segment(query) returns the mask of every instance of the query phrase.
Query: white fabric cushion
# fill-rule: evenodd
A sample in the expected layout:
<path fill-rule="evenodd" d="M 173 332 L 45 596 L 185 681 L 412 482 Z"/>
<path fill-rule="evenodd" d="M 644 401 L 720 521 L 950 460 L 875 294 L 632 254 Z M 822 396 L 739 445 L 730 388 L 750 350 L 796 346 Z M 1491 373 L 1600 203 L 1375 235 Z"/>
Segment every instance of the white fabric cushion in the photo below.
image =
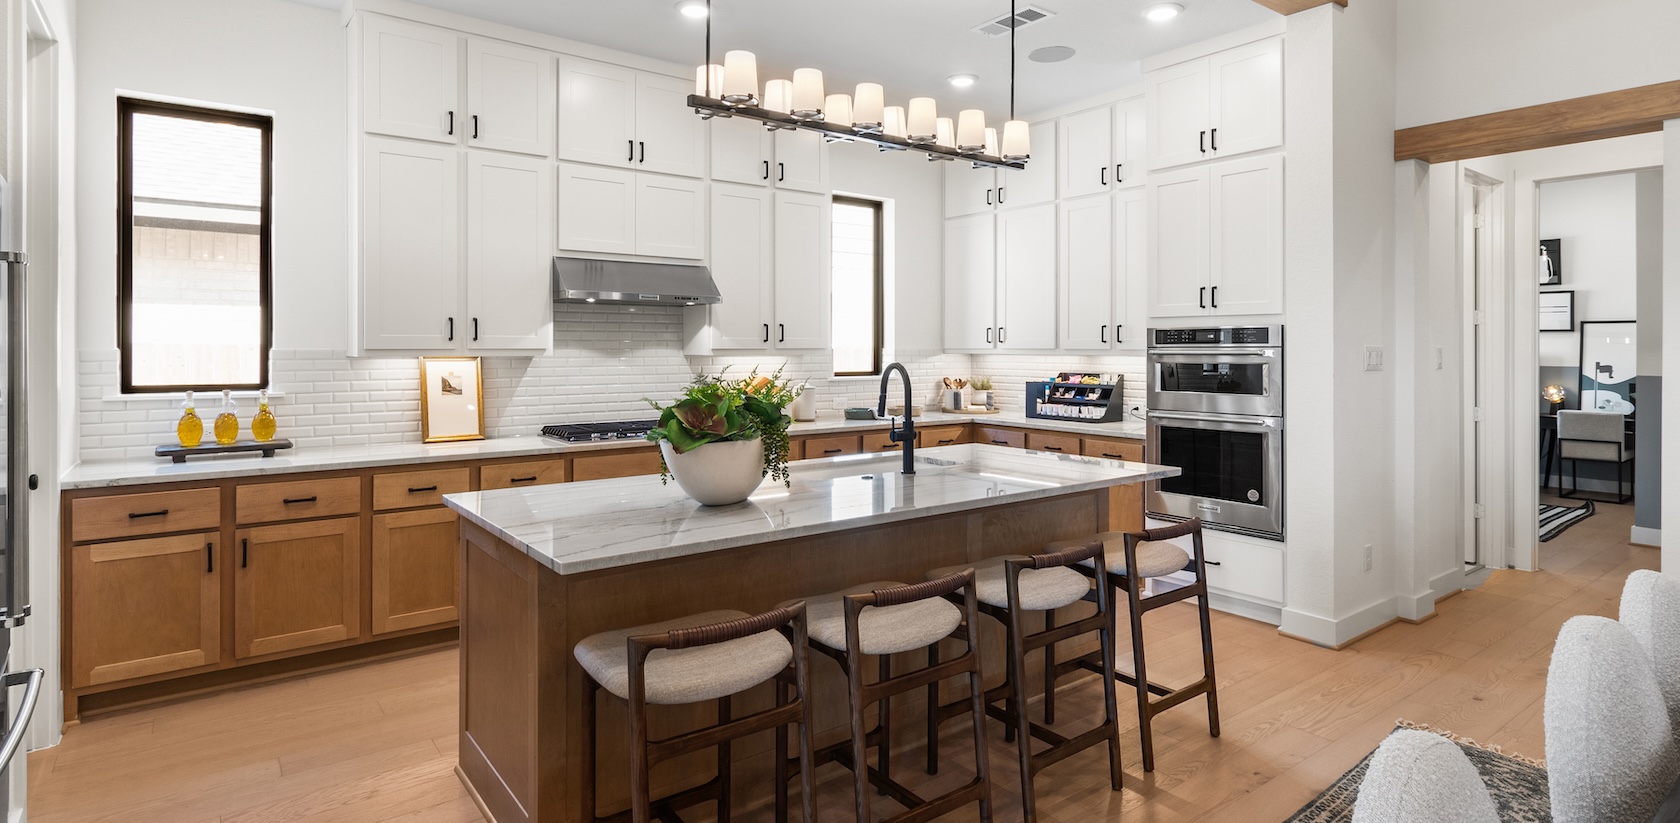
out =
<path fill-rule="evenodd" d="M 859 640 L 862 653 L 871 655 L 892 654 L 927 647 L 950 635 L 962 621 L 962 611 L 941 596 L 887 607 L 866 606 L 859 614 Z M 905 585 L 897 582 L 881 581 L 857 585 L 844 590 L 805 599 L 809 640 L 837 650 L 846 650 L 844 596 Z"/>
<path fill-rule="evenodd" d="M 1680 739 L 1680 582 L 1650 569 L 1632 572 L 1625 584 L 1620 603 L 1619 621 L 1628 629 L 1646 654 L 1666 703 L 1672 730 Z"/>
<path fill-rule="evenodd" d="M 1671 731 L 1667 709 L 1649 662 L 1630 630 L 1615 621 L 1599 616 L 1576 616 L 1565 623 L 1557 638 L 1548 670 L 1544 704 L 1544 728 L 1551 800 L 1554 823 L 1594 823 L 1650 820 L 1680 774 L 1680 754 Z"/>
<path fill-rule="evenodd" d="M 702 702 L 734 694 L 771 679 L 792 661 L 792 647 L 778 631 L 773 630 L 717 644 L 676 650 L 656 649 L 649 654 L 644 670 L 646 703 L 672 705 Z M 718 610 L 626 629 L 603 632 L 587 637 L 574 648 L 574 655 L 582 667 L 605 689 L 624 700 L 629 696 L 628 638 L 746 618 L 746 613 L 730 610 Z"/>
<path fill-rule="evenodd" d="M 1056 609 L 1079 601 L 1090 589 L 1090 579 L 1070 568 L 1058 567 L 1045 569 L 1023 569 L 1019 579 L 1019 590 L 1022 609 L 1037 611 Z M 1024 555 L 1009 557 L 993 557 L 971 565 L 975 570 L 977 600 L 997 608 L 1009 608 L 1005 563 L 1006 559 L 1024 559 Z M 966 564 L 939 568 L 928 573 L 927 579 L 934 579 L 959 572 L 970 566 Z"/>
<path fill-rule="evenodd" d="M 1138 579 L 1157 578 L 1183 570 L 1191 561 L 1191 555 L 1178 545 L 1164 541 L 1138 543 L 1137 550 Z M 1093 540 L 1101 540 L 1104 544 L 1105 559 L 1109 573 L 1128 577 L 1124 547 L 1124 532 L 1115 531 L 1102 533 L 1085 538 L 1053 542 L 1046 547 L 1046 552 L 1061 552 L 1083 547 Z M 1082 565 L 1092 567 L 1094 561 L 1085 561 Z"/>
<path fill-rule="evenodd" d="M 1500 817 L 1479 773 L 1456 743 L 1438 735 L 1418 730 L 1402 729 L 1391 734 L 1375 752 L 1359 788 L 1352 823 L 1499 823 Z"/>

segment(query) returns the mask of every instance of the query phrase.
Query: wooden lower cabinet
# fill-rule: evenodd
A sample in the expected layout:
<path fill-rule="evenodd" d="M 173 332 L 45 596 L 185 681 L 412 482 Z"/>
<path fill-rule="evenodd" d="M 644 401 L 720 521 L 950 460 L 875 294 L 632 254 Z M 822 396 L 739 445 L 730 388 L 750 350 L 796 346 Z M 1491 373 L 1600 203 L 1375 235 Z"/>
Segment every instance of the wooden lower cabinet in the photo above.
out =
<path fill-rule="evenodd" d="M 862 451 L 872 453 L 895 451 L 902 451 L 903 442 L 892 441 L 889 432 L 874 432 L 861 436 Z"/>
<path fill-rule="evenodd" d="M 861 453 L 860 435 L 852 435 L 815 436 L 804 438 L 804 459 L 813 459 Z M 885 438 L 884 433 L 880 437 Z"/>
<path fill-rule="evenodd" d="M 375 515 L 372 523 L 371 568 L 372 631 L 376 635 L 397 631 L 447 625 L 458 621 L 459 541 L 457 515 L 450 509 L 425 509 Z"/>
<path fill-rule="evenodd" d="M 917 427 L 918 437 L 918 447 L 935 447 L 952 445 L 969 442 L 968 435 L 968 425 L 958 425 L 932 426 L 927 428 Z"/>
<path fill-rule="evenodd" d="M 480 470 L 480 490 L 492 490 L 562 483 L 569 480 L 568 465 L 562 458 L 546 460 L 491 464 L 483 465 Z"/>
<path fill-rule="evenodd" d="M 631 450 L 615 451 L 598 454 L 584 455 L 573 458 L 572 477 L 573 481 L 582 481 L 652 474 L 659 474 L 662 464 L 662 458 L 658 448 L 638 448 Z"/>
<path fill-rule="evenodd" d="M 1140 440 L 1130 440 L 1088 437 L 1083 439 L 1083 455 L 1088 456 L 1139 462 L 1144 460 L 1144 443 Z"/>
<path fill-rule="evenodd" d="M 982 444 L 989 444 L 1009 447 L 1024 448 L 1026 440 L 1024 431 L 990 426 L 976 426 L 973 433 L 971 442 Z"/>
<path fill-rule="evenodd" d="M 71 552 L 69 679 L 72 689 L 216 665 L 221 659 L 221 541 L 215 532 L 74 546 Z"/>
<path fill-rule="evenodd" d="M 1081 441 L 1077 435 L 1033 431 L 1026 434 L 1025 447 L 1030 450 L 1045 451 L 1070 454 L 1081 454 Z"/>
<path fill-rule="evenodd" d="M 348 641 L 360 636 L 361 549 L 359 517 L 343 518 L 241 529 L 235 532 L 234 605 L 235 656 L 241 658 L 255 657 Z"/>

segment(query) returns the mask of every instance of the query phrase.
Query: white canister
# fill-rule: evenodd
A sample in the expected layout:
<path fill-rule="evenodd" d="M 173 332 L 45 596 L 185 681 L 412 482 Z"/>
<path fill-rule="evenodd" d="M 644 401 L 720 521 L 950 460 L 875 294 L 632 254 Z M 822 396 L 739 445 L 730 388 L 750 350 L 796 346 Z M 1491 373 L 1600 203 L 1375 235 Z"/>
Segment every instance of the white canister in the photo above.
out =
<path fill-rule="evenodd" d="M 962 410 L 964 407 L 964 394 L 962 390 L 958 389 L 951 389 L 946 392 L 946 397 L 945 408 L 952 410 Z"/>
<path fill-rule="evenodd" d="M 808 389 L 796 397 L 790 405 L 790 414 L 795 421 L 806 422 L 816 420 L 816 400 L 814 392 Z"/>

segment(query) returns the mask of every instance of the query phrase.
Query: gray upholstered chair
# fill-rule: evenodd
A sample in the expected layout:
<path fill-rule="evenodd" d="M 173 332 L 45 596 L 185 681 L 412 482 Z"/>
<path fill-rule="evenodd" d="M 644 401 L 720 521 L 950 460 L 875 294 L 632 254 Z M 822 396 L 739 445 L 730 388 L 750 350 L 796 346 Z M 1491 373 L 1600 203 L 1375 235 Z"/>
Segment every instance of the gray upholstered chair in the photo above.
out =
<path fill-rule="evenodd" d="M 1667 707 L 1648 658 L 1631 631 L 1618 622 L 1599 616 L 1576 616 L 1565 623 L 1557 639 L 1548 671 L 1544 703 L 1544 725 L 1551 805 L 1555 823 L 1651 820 L 1680 776 L 1680 752 L 1671 729 Z"/>
<path fill-rule="evenodd" d="M 1624 469 L 1631 487 L 1634 453 L 1625 440 L 1624 414 L 1608 412 L 1564 410 L 1557 413 L 1557 433 L 1560 459 L 1571 461 L 1571 487 L 1569 491 L 1560 491 L 1560 497 L 1575 497 L 1578 493 L 1578 461 L 1613 463 L 1617 469 L 1617 503 L 1625 503 L 1632 499 L 1632 493 L 1622 494 Z"/>
<path fill-rule="evenodd" d="M 1480 775 L 1457 744 L 1437 734 L 1401 728 L 1391 734 L 1374 753 L 1360 786 L 1353 814 L 1353 823 L 1498 823 L 1500 817 Z"/>
<path fill-rule="evenodd" d="M 1680 582 L 1655 571 L 1641 570 L 1632 573 L 1625 583 L 1620 603 L 1619 621 L 1628 629 L 1647 655 L 1668 709 L 1670 719 L 1676 738 L 1680 740 Z"/>

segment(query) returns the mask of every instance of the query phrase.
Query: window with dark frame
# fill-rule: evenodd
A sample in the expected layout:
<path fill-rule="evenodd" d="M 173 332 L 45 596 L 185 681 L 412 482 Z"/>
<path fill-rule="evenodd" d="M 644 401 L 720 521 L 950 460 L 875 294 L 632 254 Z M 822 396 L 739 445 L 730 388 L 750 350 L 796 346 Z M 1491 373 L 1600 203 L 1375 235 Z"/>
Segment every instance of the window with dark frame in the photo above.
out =
<path fill-rule="evenodd" d="M 263 115 L 126 98 L 118 98 L 118 232 L 117 325 L 122 393 L 267 389 L 272 338 L 271 267 L 273 119 Z"/>
<path fill-rule="evenodd" d="M 881 373 L 884 342 L 884 205 L 879 201 L 835 195 L 832 212 L 831 264 L 832 316 L 831 329 L 834 375 L 839 376 L 872 376 Z"/>

